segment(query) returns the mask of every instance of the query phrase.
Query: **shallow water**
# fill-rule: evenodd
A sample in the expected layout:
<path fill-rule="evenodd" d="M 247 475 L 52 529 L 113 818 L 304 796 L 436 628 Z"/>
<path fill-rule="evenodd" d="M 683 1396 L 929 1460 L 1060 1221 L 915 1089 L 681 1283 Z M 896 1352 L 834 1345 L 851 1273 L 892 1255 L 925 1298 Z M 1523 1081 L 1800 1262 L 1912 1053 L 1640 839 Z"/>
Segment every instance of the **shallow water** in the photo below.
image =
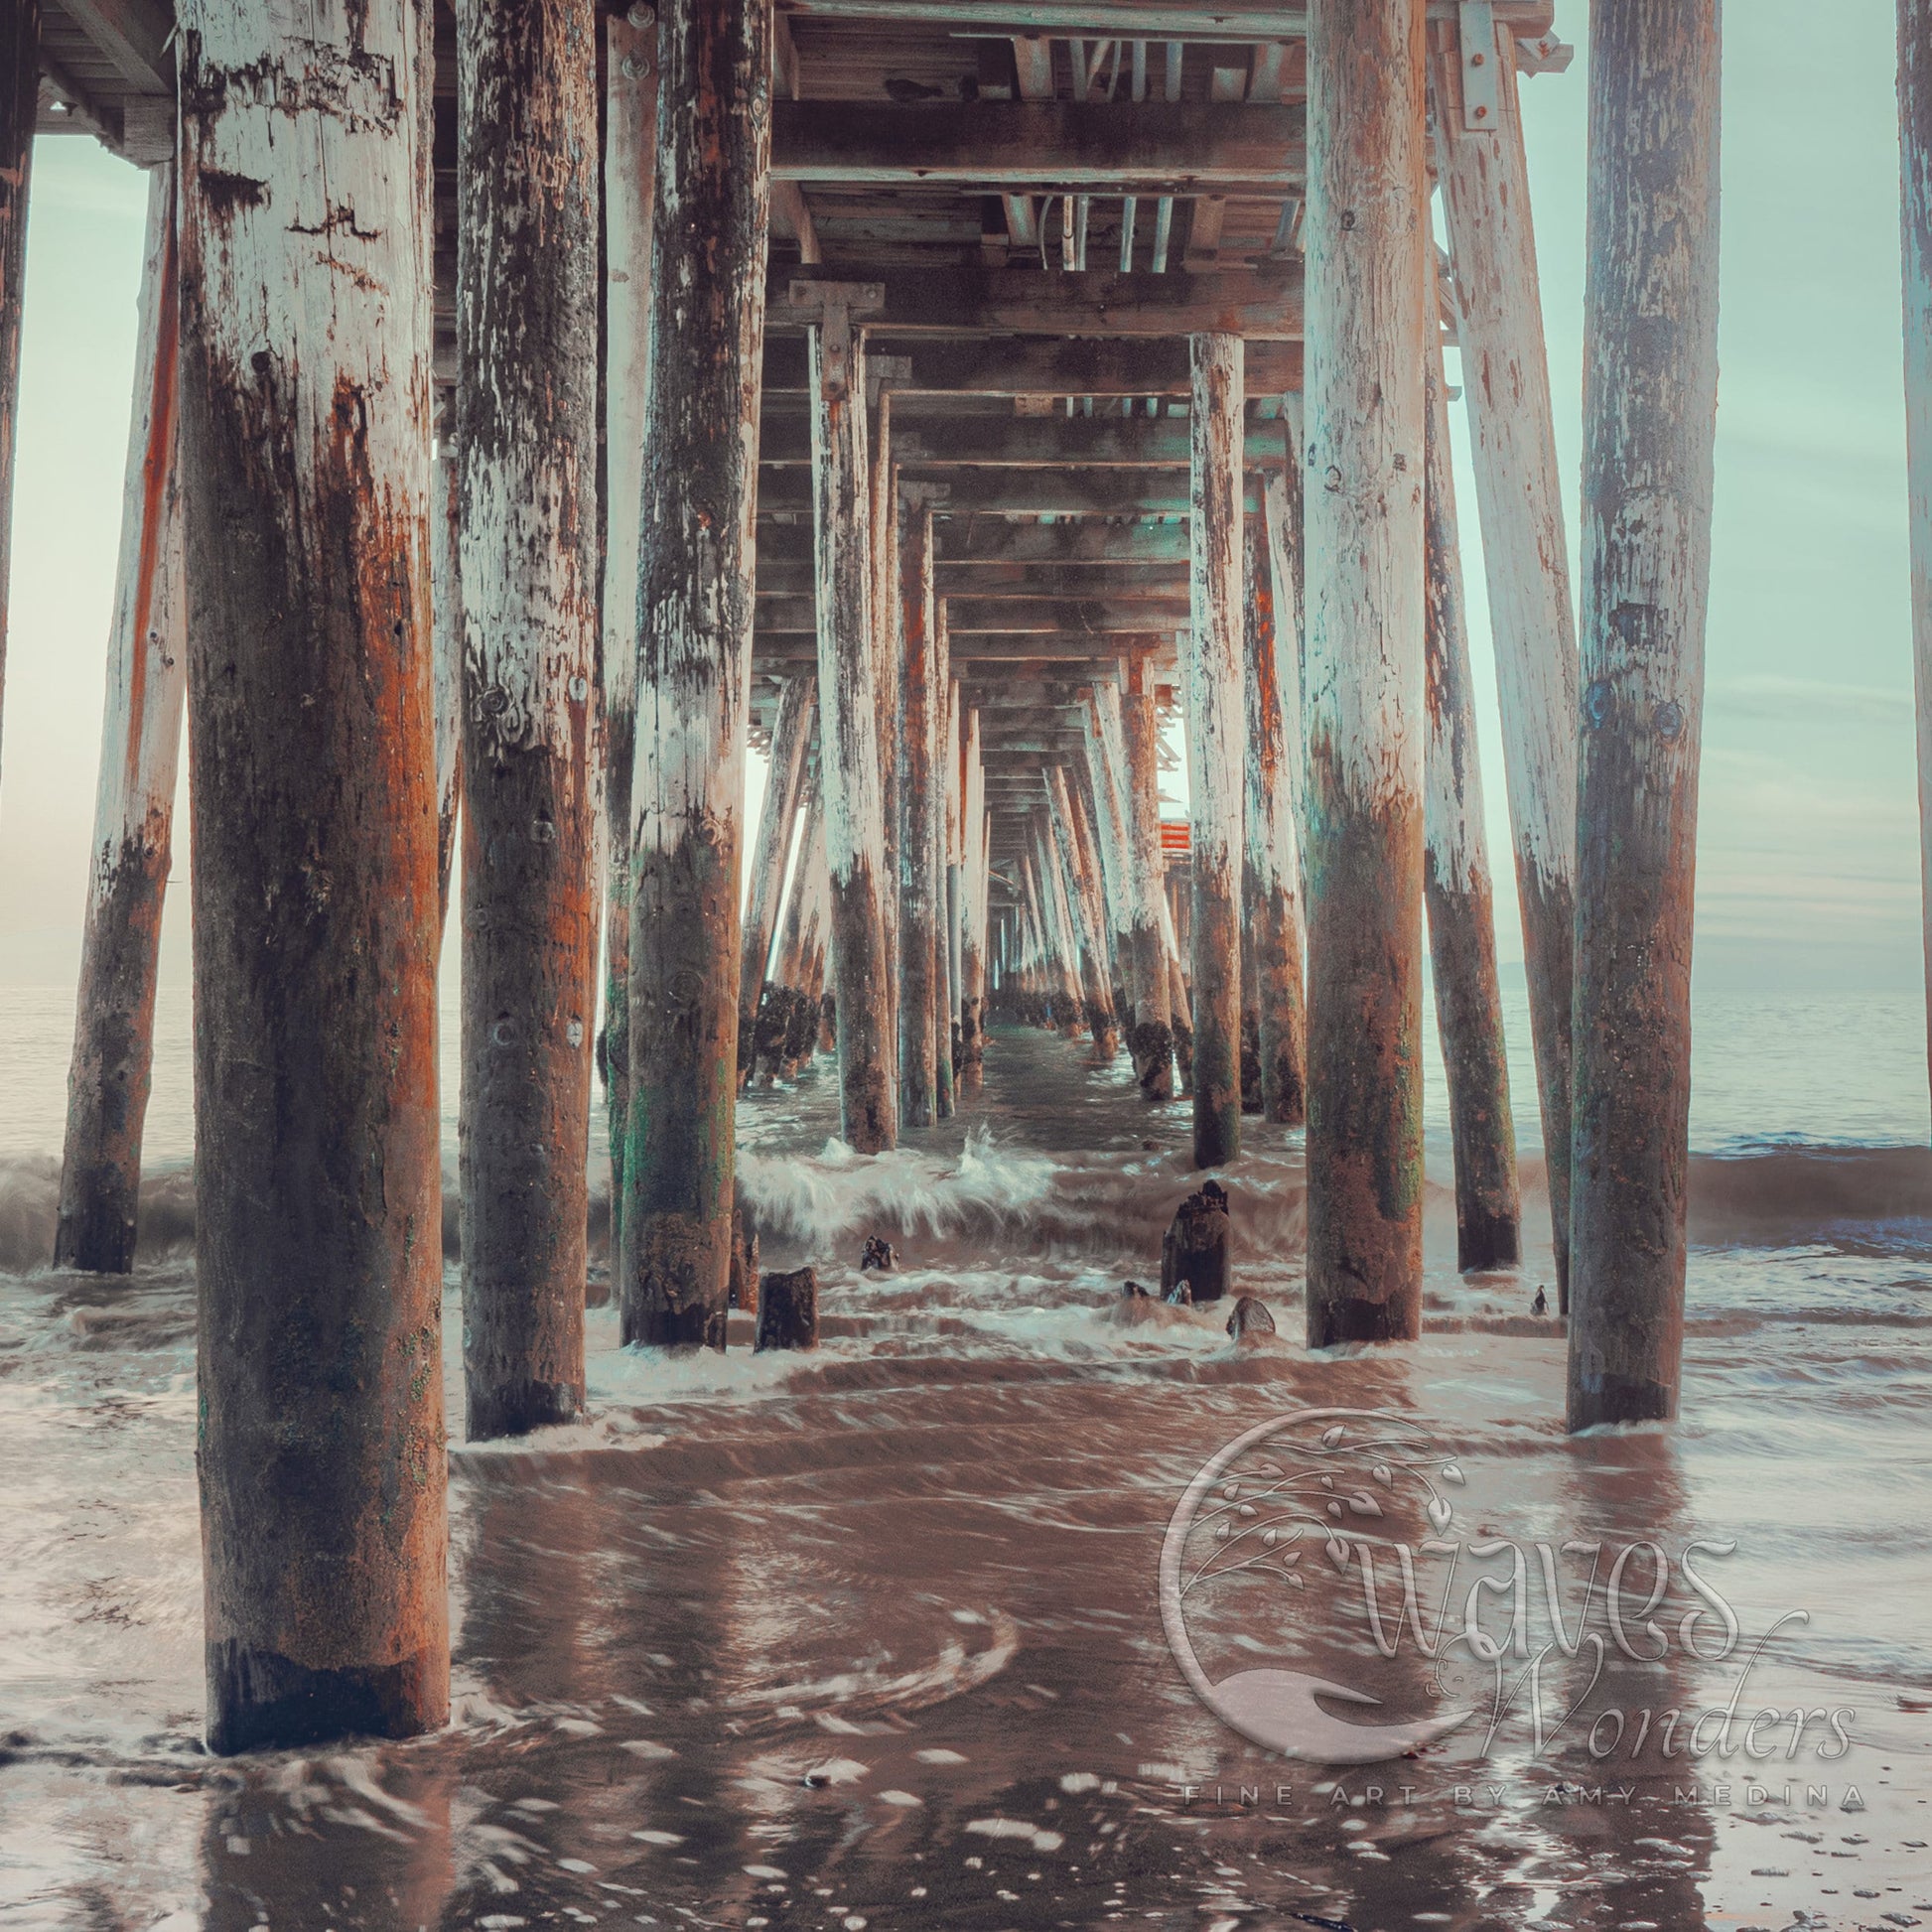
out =
<path fill-rule="evenodd" d="M 1747 1011 L 1703 1027 L 1684 1422 L 1674 1430 L 1562 1436 L 1562 1336 L 1527 1308 L 1550 1263 L 1534 1152 L 1525 1161 L 1532 1251 L 1520 1276 L 1458 1281 L 1448 1195 L 1430 1188 L 1428 1330 L 1416 1345 L 1320 1357 L 1300 1345 L 1300 1136 L 1260 1127 L 1231 1175 L 1240 1286 L 1272 1307 L 1279 1335 L 1236 1347 L 1218 1311 L 1123 1306 L 1121 1278 L 1154 1279 L 1161 1230 L 1184 1191 L 1185 1104 L 1151 1111 L 1074 1045 L 1028 1030 L 995 1035 L 981 1106 L 894 1156 L 859 1162 L 829 1143 L 835 1098 L 824 1070 L 746 1103 L 742 1171 L 769 1266 L 819 1267 L 825 1343 L 811 1356 L 717 1355 L 675 1359 L 617 1348 L 615 1314 L 592 1311 L 589 1420 L 514 1448 L 452 1446 L 454 1725 L 435 1738 L 217 1762 L 203 1754 L 186 1120 L 158 1106 L 143 1268 L 126 1286 L 47 1271 L 58 1121 L 0 1114 L 16 1149 L 0 1187 L 0 1923 L 8 1926 L 944 1925 L 1720 1926 L 1932 1922 L 1932 1627 L 1926 1616 L 1932 1235 L 1921 1034 L 1907 1001 L 1827 1012 Z M 1191 1692 L 1162 1629 L 1163 1539 L 1190 1477 L 1233 1438 L 1303 1405 L 1356 1411 L 1334 1448 L 1342 1563 L 1318 1533 L 1280 1540 L 1252 1570 L 1213 1577 L 1214 1528 L 1277 1486 L 1247 1454 L 1217 1479 L 1180 1555 L 1193 1652 L 1217 1692 L 1243 1670 L 1293 1671 L 1380 1699 L 1377 1712 L 1326 1697 L 1320 1721 L 1411 1723 L 1467 1707 L 1477 1715 L 1413 1757 L 1343 1769 L 1264 1753 Z M 1673 1587 L 1651 1609 L 1642 1558 L 1624 1573 L 1626 1637 L 1587 1690 L 1589 1643 L 1543 1658 L 1541 1756 L 1521 1688 L 1489 1736 L 1494 1667 L 1465 1644 L 1384 1658 L 1370 1642 L 1360 1580 L 1366 1549 L 1393 1607 L 1395 1551 L 1420 1551 L 1429 1606 L 1446 1570 L 1416 1485 L 1432 1471 L 1461 1582 L 1528 1555 L 1526 1587 L 1479 1597 L 1479 1626 L 1500 1636 L 1520 1600 L 1527 1641 L 1503 1658 L 1506 1691 L 1552 1634 L 1537 1553 L 1551 1549 L 1571 1629 L 1608 1630 L 1576 1546 L 1661 1545 Z M 1788 1717 L 1747 1753 L 1744 1721 L 1769 1710 L 1850 1714 L 1842 1757 L 1821 1715 L 1787 1756 Z M 1695 1559 L 1740 1626 L 1731 1651 L 1680 1565 L 1698 1542 L 1735 1547 Z M 1736 1694 L 1737 1735 L 1700 1754 L 1687 1733 Z M 445 1323 L 451 1420 L 462 1417 L 454 1265 Z M 868 1232 L 899 1246 L 896 1274 L 856 1273 Z M 1421 1475 L 1378 1441 L 1427 1442 Z"/>

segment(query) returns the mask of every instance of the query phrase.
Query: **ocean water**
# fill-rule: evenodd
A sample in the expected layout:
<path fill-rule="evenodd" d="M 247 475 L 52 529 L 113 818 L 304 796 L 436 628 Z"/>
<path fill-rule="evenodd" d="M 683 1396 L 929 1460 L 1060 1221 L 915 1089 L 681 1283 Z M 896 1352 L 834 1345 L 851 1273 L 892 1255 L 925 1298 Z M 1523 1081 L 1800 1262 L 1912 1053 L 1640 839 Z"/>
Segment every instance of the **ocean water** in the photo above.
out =
<path fill-rule="evenodd" d="M 1677 1427 L 1564 1437 L 1561 1328 L 1529 1308 L 1552 1271 L 1522 1002 L 1509 1007 L 1529 1253 L 1515 1274 L 1457 1278 L 1439 1066 L 1429 1067 L 1426 1333 L 1413 1345 L 1312 1354 L 1301 1344 L 1301 1136 L 1255 1124 L 1230 1177 L 1237 1286 L 1273 1311 L 1276 1334 L 1235 1343 L 1223 1312 L 1122 1301 L 1122 1278 L 1155 1279 L 1162 1229 L 1185 1191 L 1186 1104 L 1146 1108 L 1123 1066 L 1031 1028 L 995 1032 L 981 1101 L 893 1155 L 861 1161 L 838 1146 L 828 1066 L 745 1101 L 740 1171 L 768 1266 L 819 1268 L 823 1345 L 811 1355 L 754 1355 L 742 1318 L 723 1357 L 620 1349 L 613 1311 L 591 1309 L 587 1420 L 512 1447 L 461 1443 L 460 1268 L 446 1268 L 455 1722 L 433 1738 L 216 1761 L 202 1751 L 187 1002 L 163 1000 L 139 1271 L 124 1284 L 50 1269 L 70 995 L 0 994 L 0 1926 L 1860 1926 L 1932 1922 L 1932 1184 L 1922 1012 L 1916 999 L 1700 1001 L 1684 1414 Z M 1400 1620 L 1395 1561 L 1408 1554 L 1431 1591 L 1456 1562 L 1490 1579 L 1449 1613 L 1456 1643 L 1374 1645 L 1367 1597 Z M 1456 1727 L 1368 1765 L 1281 1754 L 1239 1726 L 1416 1725 Z M 1175 1612 L 1209 1695 L 1191 1686 L 1163 1610 L 1164 1552 L 1176 1568 Z M 1348 1412 L 1316 1438 L 1270 1435 L 1306 1410 Z M 897 1245 L 893 1274 L 857 1272 L 868 1233 Z M 448 1155 L 453 1170 L 454 1014 L 444 1015 Z M 1336 1481 L 1273 1517 L 1308 1467 Z"/>

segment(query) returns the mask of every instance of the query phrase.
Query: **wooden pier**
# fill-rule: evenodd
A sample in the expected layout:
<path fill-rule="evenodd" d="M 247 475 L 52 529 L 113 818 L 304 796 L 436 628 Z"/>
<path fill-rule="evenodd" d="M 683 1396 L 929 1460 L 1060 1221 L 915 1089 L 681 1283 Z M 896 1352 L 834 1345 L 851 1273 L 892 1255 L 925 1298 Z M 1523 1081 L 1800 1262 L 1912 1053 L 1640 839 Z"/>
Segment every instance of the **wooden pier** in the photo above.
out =
<path fill-rule="evenodd" d="M 1187 1095 L 1196 1168 L 1239 1162 L 1244 1106 L 1308 1132 L 1310 1345 L 1414 1339 L 1421 1327 L 1424 945 L 1449 1071 L 1460 1266 L 1508 1268 L 1522 1244 L 1442 351 L 1457 348 L 1489 606 L 1574 1427 L 1673 1414 L 1682 1323 L 1691 893 L 1711 498 L 1717 217 L 1717 0 L 1593 0 L 1587 504 L 1581 631 L 1574 618 L 1518 87 L 1569 65 L 1552 0 L 672 0 L 611 12 L 589 0 L 316 0 L 301 22 L 249 0 L 0 0 L 0 493 L 11 475 L 30 129 L 87 134 L 154 175 L 150 245 L 61 1223 L 64 1266 L 129 1269 L 183 673 L 194 749 L 199 1223 L 211 1741 L 219 1748 L 437 1725 L 447 1705 L 433 986 L 445 902 L 463 939 L 462 1290 L 472 1437 L 566 1421 L 582 1408 L 586 1163 L 594 1062 L 611 1120 L 614 1290 L 628 1342 L 724 1346 L 740 1093 L 830 1046 L 848 1144 L 874 1156 L 979 1105 L 997 1019 L 1054 1026 L 1098 1063 L 1125 1052 L 1150 1103 Z M 1915 428 L 1932 412 L 1932 7 L 1901 0 Z M 1163 836 L 1163 758 L 1188 770 L 1184 851 Z M 762 818 L 744 812 L 750 752 L 769 757 Z"/>

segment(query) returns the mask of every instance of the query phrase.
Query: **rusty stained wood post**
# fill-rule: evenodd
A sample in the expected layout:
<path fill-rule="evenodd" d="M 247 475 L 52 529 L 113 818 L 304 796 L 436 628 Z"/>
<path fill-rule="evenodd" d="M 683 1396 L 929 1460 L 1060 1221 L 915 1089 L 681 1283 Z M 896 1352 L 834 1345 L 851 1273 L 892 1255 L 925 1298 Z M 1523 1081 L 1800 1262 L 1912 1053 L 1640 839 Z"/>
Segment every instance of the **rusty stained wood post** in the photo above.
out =
<path fill-rule="evenodd" d="M 1235 1160 L 1240 1151 L 1241 927 L 1241 862 L 1246 725 L 1243 697 L 1242 544 L 1243 344 L 1238 336 L 1216 333 L 1191 337 L 1191 625 L 1182 640 L 1190 795 L 1192 899 L 1193 1166 L 1206 1169 Z"/>
<path fill-rule="evenodd" d="M 755 1064 L 755 1035 L 767 986 L 766 971 L 792 841 L 805 764 L 816 717 L 816 690 L 810 674 L 801 674 L 785 682 L 772 728 L 768 772 L 752 864 L 750 899 L 745 912 L 740 976 L 739 1076 L 741 1085 L 750 1080 Z"/>
<path fill-rule="evenodd" d="M 1095 685 L 1090 698 L 1088 744 L 1103 844 L 1118 846 L 1117 868 L 1125 891 L 1129 958 L 1124 977 L 1135 1005 L 1129 1043 L 1141 1092 L 1151 1101 L 1167 1101 L 1173 1096 L 1173 1031 L 1158 790 L 1158 722 L 1154 696 L 1146 689 L 1144 662 L 1137 656 L 1129 660 L 1126 691 L 1107 684 Z"/>
<path fill-rule="evenodd" d="M 631 817 L 630 1070 L 619 1294 L 624 1342 L 724 1347 L 733 1228 L 740 940 L 740 835 L 754 613 L 753 576 L 769 185 L 771 0 L 665 0 L 659 9 L 656 200 L 649 272 L 648 371 L 637 594 L 637 731 Z"/>
<path fill-rule="evenodd" d="M 1063 768 L 1057 764 L 1046 767 L 1047 817 L 1058 876 L 1067 903 L 1069 926 L 1076 953 L 1083 1010 L 1096 1063 L 1110 1062 L 1118 1050 L 1118 1033 L 1111 992 L 1104 933 L 1095 882 L 1084 870 L 1073 815 L 1074 808 Z"/>
<path fill-rule="evenodd" d="M 1461 54 L 1457 29 L 1446 23 L 1433 66 L 1438 111 L 1437 155 L 1457 293 L 1458 333 L 1497 676 L 1504 759 L 1561 1308 L 1568 1309 L 1571 1177 L 1573 962 L 1576 912 L 1578 759 L 1578 653 L 1535 242 L 1512 35 L 1498 22 L 1494 75 L 1498 119 L 1493 129 L 1467 127 L 1461 110 Z"/>
<path fill-rule="evenodd" d="M 968 706 L 963 713 L 964 836 L 963 897 L 961 919 L 961 981 L 960 1014 L 961 1039 L 960 1098 L 969 1098 L 982 1092 L 983 1082 L 987 961 L 987 831 L 979 708 Z"/>
<path fill-rule="evenodd" d="M 467 1432 L 474 1441 L 571 1420 L 583 1408 L 588 1137 L 597 961 L 596 801 L 590 759 L 599 614 L 596 479 L 598 194 L 595 12 L 590 0 L 458 0 L 459 115 L 458 451 L 462 474 L 460 548 L 465 638 L 462 1025 L 459 1130 Z"/>
<path fill-rule="evenodd" d="M 1492 888 L 1483 822 L 1483 804 L 1465 618 L 1447 398 L 1440 344 L 1431 344 L 1426 366 L 1426 598 L 1425 893 L 1437 1018 L 1447 1076 L 1453 1156 L 1458 1270 L 1466 1273 L 1507 1267 L 1520 1260 L 1520 1200 L 1495 943 Z"/>
<path fill-rule="evenodd" d="M 174 167 L 166 163 L 152 171 L 137 328 L 135 380 L 113 620 L 109 637 L 102 747 L 55 1248 L 57 1267 L 129 1274 L 135 1253 L 142 1139 L 152 1071 L 154 1003 L 186 682 L 186 630 L 177 469 L 179 332 Z"/>
<path fill-rule="evenodd" d="M 1247 756 L 1245 767 L 1242 919 L 1245 952 L 1253 960 L 1264 1118 L 1272 1122 L 1301 1126 L 1306 1120 L 1306 1017 L 1304 1001 L 1304 926 L 1301 897 L 1299 845 L 1291 771 L 1300 745 L 1290 738 L 1285 686 L 1296 673 L 1297 652 L 1283 647 L 1282 630 L 1295 620 L 1278 603 L 1267 518 L 1248 517 L 1245 548 L 1247 588 L 1244 638 Z"/>
<path fill-rule="evenodd" d="M 1424 356 L 1428 220 L 1424 167 L 1424 5 L 1416 0 L 1329 0 L 1310 16 L 1310 97 L 1308 481 L 1310 885 L 1308 1334 L 1310 1345 L 1412 1338 L 1419 1332 L 1422 1253 L 1422 810 Z"/>
<path fill-rule="evenodd" d="M 41 0 L 0 0 L 0 704 L 3 708 L 8 624 L 12 507 L 19 397 L 19 379 L 31 167 L 40 78 Z"/>
<path fill-rule="evenodd" d="M 1683 1330 L 1696 822 L 1718 386 L 1720 0 L 1598 0 L 1591 15 L 1583 546 L 1582 708 L 1575 1026 L 1574 1163 L 1568 1419 L 1571 1428 L 1673 1417 L 1677 1409 Z"/>
<path fill-rule="evenodd" d="M 601 1052 L 611 1170 L 611 1259 L 619 1302 L 622 1300 L 624 1177 L 631 1069 L 629 1017 L 632 869 L 630 848 L 637 716 L 638 599 L 652 241 L 657 158 L 657 37 L 654 19 L 634 26 L 627 14 L 605 14 L 605 132 L 603 176 L 606 464 L 601 666 L 602 674 L 605 1018 Z"/>
<path fill-rule="evenodd" d="M 822 796 L 832 896 L 832 969 L 843 1140 L 858 1153 L 878 1153 L 896 1145 L 897 1126 L 884 920 L 885 841 L 877 696 L 877 642 L 870 609 L 874 562 L 869 533 L 869 476 L 864 398 L 853 321 L 879 300 L 877 285 L 802 282 L 792 285 L 793 309 L 808 316 L 812 394 L 812 475 Z"/>
<path fill-rule="evenodd" d="M 1911 556 L 1911 586 L 1916 703 L 1928 1056 L 1932 1065 L 1932 0 L 1897 0 L 1897 84 L 1901 142 L 1901 229 L 1903 260 L 1905 381 Z"/>
<path fill-rule="evenodd" d="M 904 1128 L 926 1127 L 936 1119 L 936 899 L 933 871 L 936 842 L 931 825 L 935 811 L 935 663 L 937 607 L 934 592 L 934 536 L 931 506 L 918 486 L 901 508 L 898 585 L 902 642 L 898 683 L 897 797 L 902 817 L 897 840 L 898 981 L 898 1115 Z"/>
<path fill-rule="evenodd" d="M 189 0 L 180 13 L 181 469 L 192 733 L 198 1353 L 208 1745 L 217 1752 L 434 1729 L 449 1713 L 435 973 L 436 858 L 429 585 L 431 415 L 430 19 L 416 0 L 319 1 L 299 21 L 239 0 Z"/>

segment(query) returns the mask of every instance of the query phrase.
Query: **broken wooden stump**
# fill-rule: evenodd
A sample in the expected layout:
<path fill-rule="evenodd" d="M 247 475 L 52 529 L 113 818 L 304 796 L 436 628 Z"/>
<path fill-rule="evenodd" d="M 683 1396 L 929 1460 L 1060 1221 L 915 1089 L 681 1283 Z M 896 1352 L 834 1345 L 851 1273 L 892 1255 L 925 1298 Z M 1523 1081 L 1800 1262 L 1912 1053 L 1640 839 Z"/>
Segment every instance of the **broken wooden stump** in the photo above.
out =
<path fill-rule="evenodd" d="M 1173 1301 L 1175 1288 L 1186 1285 L 1193 1305 L 1219 1300 L 1229 1291 L 1229 1220 L 1226 1190 L 1210 1181 L 1179 1203 L 1163 1243 L 1161 1288 L 1165 1298 Z"/>
<path fill-rule="evenodd" d="M 818 1341 L 817 1305 L 817 1277 L 810 1267 L 790 1272 L 765 1274 L 759 1279 L 756 1350 L 816 1348 Z"/>

